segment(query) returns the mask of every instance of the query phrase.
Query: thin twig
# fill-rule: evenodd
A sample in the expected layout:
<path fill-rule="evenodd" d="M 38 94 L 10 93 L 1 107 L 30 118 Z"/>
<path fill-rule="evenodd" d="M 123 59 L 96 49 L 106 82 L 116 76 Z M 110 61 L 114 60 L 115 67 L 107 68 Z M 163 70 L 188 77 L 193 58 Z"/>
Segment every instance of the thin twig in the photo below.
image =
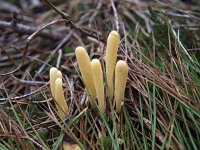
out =
<path fill-rule="evenodd" d="M 38 27 L 34 26 L 31 26 L 23 24 L 17 23 L 13 26 L 13 23 L 12 22 L 4 21 L 0 20 L 0 29 L 8 30 L 11 31 L 16 32 L 22 34 L 31 34 L 38 30 Z M 57 40 L 62 38 L 63 36 L 62 34 L 54 32 L 55 31 L 44 30 L 42 31 L 39 33 L 38 32 L 38 36 L 40 36 L 44 38 L 47 38 L 53 40 Z"/>
<path fill-rule="evenodd" d="M 69 21 L 70 22 L 66 25 L 70 25 L 71 28 L 75 29 L 83 34 L 88 36 L 91 37 L 92 37 L 101 41 L 105 42 L 105 39 L 101 37 L 96 33 L 89 32 L 81 28 L 72 22 L 70 18 L 67 14 L 62 11 L 58 9 L 48 0 L 44 0 L 50 7 L 60 14 L 63 19 L 68 19 Z"/>
<path fill-rule="evenodd" d="M 62 49 L 59 49 L 58 53 L 58 57 L 56 67 L 59 68 L 61 62 L 62 54 Z"/>
<path fill-rule="evenodd" d="M 10 98 L 0 98 L 0 101 L 13 100 L 17 100 L 26 98 L 35 94 L 38 92 L 40 92 L 43 88 L 47 88 L 45 87 L 50 83 L 48 83 L 46 84 L 34 91 L 30 93 L 20 96 L 18 96 Z"/>
<path fill-rule="evenodd" d="M 117 12 L 117 10 L 113 1 L 114 0 L 111 0 L 111 3 L 114 14 L 115 20 L 116 30 L 119 31 L 119 20 Z"/>
<path fill-rule="evenodd" d="M 12 74 L 21 68 L 21 67 L 25 60 L 27 52 L 28 52 L 28 49 L 31 41 L 43 30 L 49 26 L 53 25 L 54 24 L 62 22 L 69 23 L 69 20 L 63 19 L 57 19 L 59 20 L 55 20 L 45 25 L 39 29 L 37 30 L 31 35 L 27 38 L 27 41 L 25 49 L 23 55 L 21 62 L 17 68 L 7 73 L 1 74 L 0 75 L 0 76 L 4 76 Z"/>
<path fill-rule="evenodd" d="M 20 9 L 15 5 L 14 5 L 9 2 L 4 1 L 0 1 L 0 10 L 3 11 L 14 13 L 20 13 Z"/>
<path fill-rule="evenodd" d="M 92 16 L 90 17 L 89 21 L 89 25 L 87 26 L 91 27 L 91 24 L 94 19 L 97 15 L 102 6 L 103 2 L 103 0 L 99 0 L 98 3 L 97 7 L 96 7 L 94 12 Z"/>
<path fill-rule="evenodd" d="M 65 44 L 70 38 L 73 33 L 73 31 L 70 31 L 62 40 L 58 45 L 51 53 L 45 62 L 40 68 L 36 74 L 34 78 L 39 75 L 50 61 L 51 60 L 53 55 L 64 45 L 65 45 Z"/>
<path fill-rule="evenodd" d="M 32 86 L 40 85 L 44 85 L 48 83 L 47 82 L 37 81 L 30 81 L 32 80 L 28 81 L 29 80 L 23 80 L 16 77 L 12 74 L 11 73 L 11 77 L 18 82 L 23 83 L 21 84 L 26 84 Z"/>

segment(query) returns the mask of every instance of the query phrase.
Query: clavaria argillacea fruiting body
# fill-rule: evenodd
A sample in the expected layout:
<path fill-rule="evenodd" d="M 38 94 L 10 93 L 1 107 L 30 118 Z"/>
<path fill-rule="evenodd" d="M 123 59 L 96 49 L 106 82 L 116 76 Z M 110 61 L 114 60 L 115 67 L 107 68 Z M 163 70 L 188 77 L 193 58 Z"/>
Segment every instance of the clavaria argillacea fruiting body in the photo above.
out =
<path fill-rule="evenodd" d="M 80 70 L 83 80 L 87 90 L 88 90 L 88 92 L 93 96 L 91 97 L 90 95 L 89 100 L 91 105 L 94 110 L 96 110 L 95 104 L 92 97 L 96 98 L 96 93 L 92 71 L 90 59 L 87 52 L 83 47 L 79 46 L 75 49 L 75 53 L 77 60 Z"/>
<path fill-rule="evenodd" d="M 57 68 L 53 67 L 50 69 L 50 84 L 51 92 L 54 99 L 55 97 L 55 80 L 58 78 L 62 78 L 62 74 Z"/>
<path fill-rule="evenodd" d="M 116 63 L 117 53 L 119 45 L 120 39 L 119 35 L 117 31 L 112 31 L 109 35 L 107 39 L 106 57 L 106 76 L 108 88 L 109 95 L 112 100 L 113 97 L 113 78 L 115 65 Z"/>
<path fill-rule="evenodd" d="M 107 40 L 106 57 L 105 62 L 106 60 L 106 82 L 107 80 L 109 98 L 112 99 L 114 94 L 115 98 L 116 110 L 117 114 L 121 112 L 122 101 L 124 97 L 125 90 L 128 74 L 128 67 L 126 62 L 121 60 L 116 63 L 117 56 L 117 52 L 119 47 L 120 38 L 118 32 L 116 31 L 112 31 L 109 35 Z M 90 96 L 89 99 L 92 107 L 96 112 L 96 107 L 92 98 L 91 97 L 96 98 L 97 95 L 98 100 L 98 104 L 101 112 L 105 113 L 106 106 L 104 91 L 103 76 L 102 67 L 100 61 L 97 59 L 93 59 L 90 64 L 90 59 L 87 52 L 86 51 L 83 47 L 80 46 L 76 48 L 75 52 L 77 60 L 83 80 L 88 91 L 92 96 L 93 97 Z M 115 89 L 113 86 L 113 78 L 115 72 Z"/>
<path fill-rule="evenodd" d="M 58 110 L 58 114 L 63 120 L 68 114 L 69 109 L 64 96 L 63 85 L 62 78 L 62 74 L 57 68 L 53 67 L 50 70 L 50 86 L 52 95 L 56 102 L 55 105 L 56 103 L 57 112 Z"/>
<path fill-rule="evenodd" d="M 125 89 L 128 76 L 128 67 L 126 62 L 122 60 L 119 60 L 116 65 L 115 70 L 115 95 L 114 93 L 115 97 L 116 107 L 116 112 L 119 113 L 121 112 L 121 109 L 122 101 L 124 97 Z"/>
<path fill-rule="evenodd" d="M 77 144 L 73 144 L 65 142 L 63 144 L 63 150 L 81 150 L 81 149 Z"/>
<path fill-rule="evenodd" d="M 105 111 L 106 106 L 105 108 L 104 92 L 103 76 L 101 64 L 99 60 L 97 59 L 93 59 L 91 62 L 91 64 L 93 76 L 94 81 L 95 85 L 96 92 L 98 100 L 98 106 L 99 104 L 100 111 L 104 113 Z"/>
<path fill-rule="evenodd" d="M 61 78 L 57 78 L 55 82 L 55 99 L 58 105 L 56 105 L 57 107 L 58 112 L 61 118 L 64 119 L 67 114 L 68 116 L 68 111 L 69 109 L 65 99 L 63 88 L 63 83 Z"/>

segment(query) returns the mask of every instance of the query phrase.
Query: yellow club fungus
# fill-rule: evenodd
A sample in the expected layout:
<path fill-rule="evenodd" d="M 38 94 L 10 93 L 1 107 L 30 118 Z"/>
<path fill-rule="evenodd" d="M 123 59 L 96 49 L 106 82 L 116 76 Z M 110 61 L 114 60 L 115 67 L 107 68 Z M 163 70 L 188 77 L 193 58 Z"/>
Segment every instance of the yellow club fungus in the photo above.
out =
<path fill-rule="evenodd" d="M 119 35 L 117 31 L 112 31 L 109 35 L 107 39 L 106 57 L 106 76 L 108 88 L 109 95 L 112 100 L 113 97 L 113 77 L 115 65 L 116 63 L 117 53 L 119 45 L 120 39 Z"/>
<path fill-rule="evenodd" d="M 115 97 L 116 107 L 116 112 L 119 113 L 121 112 L 122 99 L 124 98 L 125 89 L 128 76 L 128 66 L 126 62 L 122 60 L 119 60 L 116 65 L 115 72 L 115 95 L 114 93 Z"/>
<path fill-rule="evenodd" d="M 62 74 L 57 68 L 53 67 L 50 70 L 50 84 L 51 92 L 53 97 L 56 101 L 56 107 L 58 111 L 59 116 L 63 119 L 64 119 L 66 115 L 67 115 L 69 110 L 68 107 L 68 106 L 65 99 L 62 85 L 63 84 L 62 81 Z"/>
<path fill-rule="evenodd" d="M 63 142 L 63 150 L 81 150 L 81 149 L 77 144 L 73 144 L 65 142 Z"/>
<path fill-rule="evenodd" d="M 67 114 L 68 116 L 68 113 L 69 109 L 65 99 L 63 88 L 63 83 L 61 78 L 57 78 L 55 82 L 55 99 L 57 103 L 56 104 L 56 105 L 58 112 L 59 115 L 63 120 Z"/>
<path fill-rule="evenodd" d="M 93 109 L 96 110 L 95 104 L 94 103 L 92 97 L 96 97 L 96 93 L 93 77 L 92 72 L 90 59 L 87 52 L 86 51 L 83 47 L 80 46 L 75 49 L 75 53 L 77 60 L 80 70 L 84 83 L 88 91 L 92 96 L 91 98 L 90 96 L 89 99 L 90 103 Z"/>
<path fill-rule="evenodd" d="M 105 111 L 105 107 L 106 109 L 105 105 L 104 94 L 103 76 L 101 64 L 99 60 L 97 59 L 93 59 L 91 62 L 91 64 L 93 76 L 94 81 L 95 85 L 96 92 L 98 100 L 98 104 L 101 111 L 103 114 Z"/>
<path fill-rule="evenodd" d="M 51 92 L 54 99 L 55 97 L 55 80 L 58 78 L 62 78 L 62 74 L 57 68 L 53 67 L 50 69 L 50 84 Z"/>

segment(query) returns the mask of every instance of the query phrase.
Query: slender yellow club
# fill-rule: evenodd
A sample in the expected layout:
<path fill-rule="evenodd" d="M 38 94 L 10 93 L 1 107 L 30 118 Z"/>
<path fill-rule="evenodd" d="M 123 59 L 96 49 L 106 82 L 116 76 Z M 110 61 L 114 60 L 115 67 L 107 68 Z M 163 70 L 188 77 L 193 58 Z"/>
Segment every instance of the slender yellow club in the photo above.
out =
<path fill-rule="evenodd" d="M 57 68 L 53 67 L 50 69 L 50 84 L 51 92 L 54 99 L 55 97 L 55 80 L 58 78 L 62 78 L 62 74 Z"/>
<path fill-rule="evenodd" d="M 115 94 L 116 108 L 116 112 L 119 113 L 121 112 L 121 109 L 122 101 L 124 97 L 125 89 L 128 76 L 128 66 L 126 62 L 122 60 L 119 60 L 116 65 L 115 72 L 115 92 L 114 96 Z"/>
<path fill-rule="evenodd" d="M 103 114 L 105 111 L 105 107 L 106 109 L 105 105 L 104 94 L 103 76 L 101 64 L 99 60 L 97 59 L 93 59 L 91 62 L 91 64 L 93 76 L 94 81 L 95 85 L 96 92 L 98 100 L 98 104 L 101 111 Z"/>
<path fill-rule="evenodd" d="M 67 115 L 69 110 L 68 107 L 68 106 L 65 100 L 64 95 L 62 84 L 62 75 L 61 70 L 60 72 L 57 68 L 53 67 L 50 70 L 50 84 L 51 92 L 53 97 L 56 101 L 56 107 L 58 111 L 59 116 L 63 119 L 64 119 L 66 115 Z"/>
<path fill-rule="evenodd" d="M 65 142 L 63 142 L 63 150 L 81 150 L 81 149 L 77 144 L 73 144 Z"/>
<path fill-rule="evenodd" d="M 69 109 L 65 99 L 63 88 L 63 83 L 61 78 L 57 78 L 55 82 L 55 99 L 57 103 L 56 105 L 58 112 L 59 115 L 63 120 L 67 114 L 68 116 L 68 113 Z"/>
<path fill-rule="evenodd" d="M 87 52 L 83 47 L 80 46 L 76 48 L 75 53 L 77 60 L 80 70 L 82 77 L 86 87 L 90 94 L 94 97 L 96 97 L 96 93 L 93 77 L 92 72 L 90 59 Z M 91 105 L 94 110 L 96 110 L 96 108 L 92 98 L 90 96 L 89 99 Z"/>
<path fill-rule="evenodd" d="M 109 35 L 107 39 L 106 57 L 106 76 L 108 88 L 109 95 L 112 100 L 113 97 L 113 77 L 115 65 L 116 63 L 117 53 L 119 45 L 120 39 L 119 35 L 117 31 L 112 31 Z"/>

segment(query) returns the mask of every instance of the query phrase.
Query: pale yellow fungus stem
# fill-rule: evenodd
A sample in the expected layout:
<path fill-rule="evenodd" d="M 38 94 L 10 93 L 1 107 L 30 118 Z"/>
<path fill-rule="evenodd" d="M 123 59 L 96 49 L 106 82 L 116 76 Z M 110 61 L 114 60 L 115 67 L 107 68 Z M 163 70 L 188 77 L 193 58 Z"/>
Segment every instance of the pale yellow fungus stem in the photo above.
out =
<path fill-rule="evenodd" d="M 54 99 L 55 97 L 55 80 L 58 78 L 62 78 L 62 74 L 57 68 L 53 67 L 50 69 L 50 84 L 51 92 Z"/>
<path fill-rule="evenodd" d="M 58 70 L 57 73 L 57 78 L 61 78 L 62 80 L 62 75 L 61 71 Z"/>
<path fill-rule="evenodd" d="M 97 59 L 93 59 L 91 62 L 91 64 L 93 76 L 94 81 L 95 85 L 96 92 L 98 100 L 98 104 L 101 111 L 103 114 L 105 111 L 105 107 L 106 109 L 105 105 L 104 94 L 103 76 L 101 64 L 99 60 Z"/>
<path fill-rule="evenodd" d="M 57 77 L 57 68 L 53 67 L 50 69 L 50 86 L 52 95 L 55 99 L 55 81 Z"/>
<path fill-rule="evenodd" d="M 80 70 L 84 83 L 89 93 L 95 98 L 96 96 L 96 92 L 93 78 L 92 73 L 91 65 L 90 60 L 90 59 L 87 52 L 86 51 L 83 47 L 80 46 L 76 48 L 75 52 L 77 60 Z M 96 108 L 92 98 L 90 96 L 89 99 L 91 105 L 94 110 L 96 110 Z"/>
<path fill-rule="evenodd" d="M 56 101 L 56 107 L 58 111 L 59 116 L 63 119 L 65 118 L 65 117 L 68 113 L 68 106 L 65 100 L 62 84 L 62 75 L 61 70 L 60 72 L 57 68 L 53 67 L 50 70 L 50 84 L 51 92 L 53 97 Z"/>
<path fill-rule="evenodd" d="M 63 144 L 63 150 L 81 150 L 81 149 L 77 144 L 73 144 L 65 142 Z"/>
<path fill-rule="evenodd" d="M 68 116 L 68 111 L 69 109 L 65 99 L 63 88 L 63 83 L 61 78 L 57 78 L 55 82 L 55 99 L 57 103 L 56 105 L 58 112 L 59 115 L 63 120 L 67 114 Z"/>
<path fill-rule="evenodd" d="M 116 112 L 119 113 L 121 112 L 121 109 L 122 101 L 124 97 L 125 89 L 128 76 L 128 67 L 126 62 L 121 60 L 117 62 L 115 70 L 115 92 L 114 96 L 115 94 L 116 108 Z"/>
<path fill-rule="evenodd" d="M 115 65 L 116 63 L 117 53 L 119 45 L 120 39 L 119 35 L 117 31 L 112 31 L 109 35 L 107 40 L 106 57 L 106 76 L 108 88 L 109 95 L 112 100 L 113 97 L 113 78 Z"/>

